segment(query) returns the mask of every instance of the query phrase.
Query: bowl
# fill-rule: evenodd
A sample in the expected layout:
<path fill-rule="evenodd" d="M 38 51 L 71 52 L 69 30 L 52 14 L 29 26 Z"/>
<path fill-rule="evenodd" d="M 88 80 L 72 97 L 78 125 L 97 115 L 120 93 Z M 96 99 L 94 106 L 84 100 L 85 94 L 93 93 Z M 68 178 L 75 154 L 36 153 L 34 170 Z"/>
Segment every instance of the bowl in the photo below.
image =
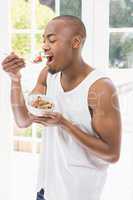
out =
<path fill-rule="evenodd" d="M 47 112 L 53 112 L 54 108 L 54 104 L 51 99 L 47 96 L 43 94 L 32 94 L 28 96 L 27 99 L 26 103 L 28 111 L 32 114 L 36 116 L 42 116 Z"/>

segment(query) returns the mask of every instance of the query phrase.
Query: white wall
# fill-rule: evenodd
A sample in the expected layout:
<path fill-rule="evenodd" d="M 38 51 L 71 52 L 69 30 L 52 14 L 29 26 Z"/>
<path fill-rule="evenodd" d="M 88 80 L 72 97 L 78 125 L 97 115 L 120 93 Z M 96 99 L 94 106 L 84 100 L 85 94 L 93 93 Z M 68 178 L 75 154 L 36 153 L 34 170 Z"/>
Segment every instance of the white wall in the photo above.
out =
<path fill-rule="evenodd" d="M 10 83 L 8 78 L 2 70 L 1 65 L 0 63 L 0 198 L 2 199 L 11 200 L 10 191 L 11 187 L 10 177 L 11 173 L 11 137 L 10 133 L 11 127 L 11 121 L 10 116 L 11 118 L 11 113 L 9 109 L 9 93 L 8 88 L 9 90 Z M 3 0 L 5 1 L 0 1 L 0 59 L 2 57 L 1 52 L 6 51 L 7 51 L 9 47 L 9 43 L 8 24 L 8 11 L 7 6 L 9 2 L 7 1 L 9 0 Z"/>

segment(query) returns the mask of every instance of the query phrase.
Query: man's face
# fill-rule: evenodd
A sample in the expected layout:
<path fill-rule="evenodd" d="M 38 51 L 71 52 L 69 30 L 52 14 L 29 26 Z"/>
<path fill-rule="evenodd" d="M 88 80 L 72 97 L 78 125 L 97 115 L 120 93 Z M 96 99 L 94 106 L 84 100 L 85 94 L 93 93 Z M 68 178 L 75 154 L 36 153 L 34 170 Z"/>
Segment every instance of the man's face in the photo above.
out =
<path fill-rule="evenodd" d="M 68 25 L 66 26 L 65 22 L 62 20 L 52 20 L 54 21 L 50 21 L 46 28 L 44 33 L 43 36 L 43 49 L 45 52 L 45 54 L 49 55 L 46 65 L 49 67 L 49 72 L 53 74 L 63 70 L 67 68 L 71 64 L 73 57 L 72 50 L 72 39 L 71 26 L 69 29 Z"/>

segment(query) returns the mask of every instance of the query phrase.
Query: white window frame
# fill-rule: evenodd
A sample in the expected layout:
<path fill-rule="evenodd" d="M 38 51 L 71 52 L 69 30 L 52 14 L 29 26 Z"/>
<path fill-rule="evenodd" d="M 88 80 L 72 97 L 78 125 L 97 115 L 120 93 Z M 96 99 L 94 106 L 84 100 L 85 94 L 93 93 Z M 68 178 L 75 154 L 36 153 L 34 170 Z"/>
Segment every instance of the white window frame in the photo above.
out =
<path fill-rule="evenodd" d="M 36 51 L 35 50 L 35 34 L 40 33 L 42 33 L 42 30 L 36 29 L 35 21 L 36 19 L 35 13 L 36 5 L 36 0 L 31 0 L 31 25 L 30 29 L 11 29 L 11 34 L 21 34 L 28 33 L 29 37 L 30 35 L 31 41 L 31 55 L 35 55 Z M 37 153 L 37 147 L 36 145 L 42 140 L 39 138 L 37 138 L 36 134 L 36 130 L 37 126 L 36 124 L 32 124 L 32 135 L 31 137 L 15 136 L 13 134 L 12 139 L 14 141 L 26 141 L 26 142 L 30 141 L 32 144 L 32 152 L 30 153 L 35 154 Z M 59 10 L 60 2 L 59 0 L 55 0 L 55 11 L 57 15 L 59 14 Z M 41 50 L 41 47 L 40 48 Z"/>
<path fill-rule="evenodd" d="M 84 54 L 85 58 L 93 67 L 98 68 L 107 68 L 108 66 L 108 47 L 109 49 L 108 42 L 109 38 L 108 29 L 108 25 L 109 21 L 108 17 L 109 13 L 109 0 L 98 0 L 100 1 L 92 0 L 87 0 L 89 1 L 82 0 L 82 19 L 85 24 L 87 31 L 87 40 L 85 45 Z"/>
<path fill-rule="evenodd" d="M 133 85 L 126 86 L 125 83 L 132 79 L 132 75 L 133 69 L 108 69 L 109 63 L 109 36 L 110 32 L 117 31 L 114 29 L 109 28 L 109 0 L 91 0 L 85 1 L 87 0 L 82 0 L 82 19 L 86 25 L 88 36 L 83 54 L 85 58 L 93 67 L 98 68 L 103 68 L 103 70 L 107 71 L 110 76 L 114 81 L 117 87 L 121 84 L 123 84 L 122 92 L 127 90 L 131 87 L 133 87 Z M 129 127 L 129 132 L 128 129 L 123 129 L 122 145 L 121 156 L 122 157 L 118 163 L 110 168 L 109 172 L 110 176 L 109 177 L 101 200 L 111 199 L 132 200 L 133 195 L 132 191 L 131 186 L 133 182 L 132 180 L 133 174 L 130 166 L 132 166 L 133 162 L 131 154 L 133 153 L 133 136 L 131 130 L 133 130 L 133 127 Z M 121 29 L 124 32 L 129 32 L 127 31 L 133 32 L 133 28 L 129 28 L 127 29 Z M 132 105 L 127 105 L 129 110 L 132 108 L 128 107 Z M 126 100 L 126 92 L 125 94 L 125 100 Z M 125 180 L 126 184 L 123 184 Z M 128 112 L 126 110 L 125 114 Z M 125 101 L 125 105 L 127 102 Z M 117 29 L 119 31 L 121 30 Z M 119 181 L 118 178 L 116 178 L 119 177 Z M 127 154 L 128 151 L 128 156 Z"/>

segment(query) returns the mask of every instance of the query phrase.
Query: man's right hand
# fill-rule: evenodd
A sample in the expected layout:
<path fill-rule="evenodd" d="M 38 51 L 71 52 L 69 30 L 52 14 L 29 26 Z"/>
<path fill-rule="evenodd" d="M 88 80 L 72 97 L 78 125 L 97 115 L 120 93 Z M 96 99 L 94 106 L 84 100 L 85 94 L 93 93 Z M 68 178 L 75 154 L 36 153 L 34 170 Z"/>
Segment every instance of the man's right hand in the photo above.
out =
<path fill-rule="evenodd" d="M 13 52 L 14 53 L 12 53 L 4 59 L 2 63 L 3 69 L 4 71 L 8 73 L 8 75 L 12 78 L 10 79 L 17 82 L 18 81 L 19 81 L 21 77 L 20 70 L 25 67 L 25 64 L 24 59 L 19 57 Z"/>

